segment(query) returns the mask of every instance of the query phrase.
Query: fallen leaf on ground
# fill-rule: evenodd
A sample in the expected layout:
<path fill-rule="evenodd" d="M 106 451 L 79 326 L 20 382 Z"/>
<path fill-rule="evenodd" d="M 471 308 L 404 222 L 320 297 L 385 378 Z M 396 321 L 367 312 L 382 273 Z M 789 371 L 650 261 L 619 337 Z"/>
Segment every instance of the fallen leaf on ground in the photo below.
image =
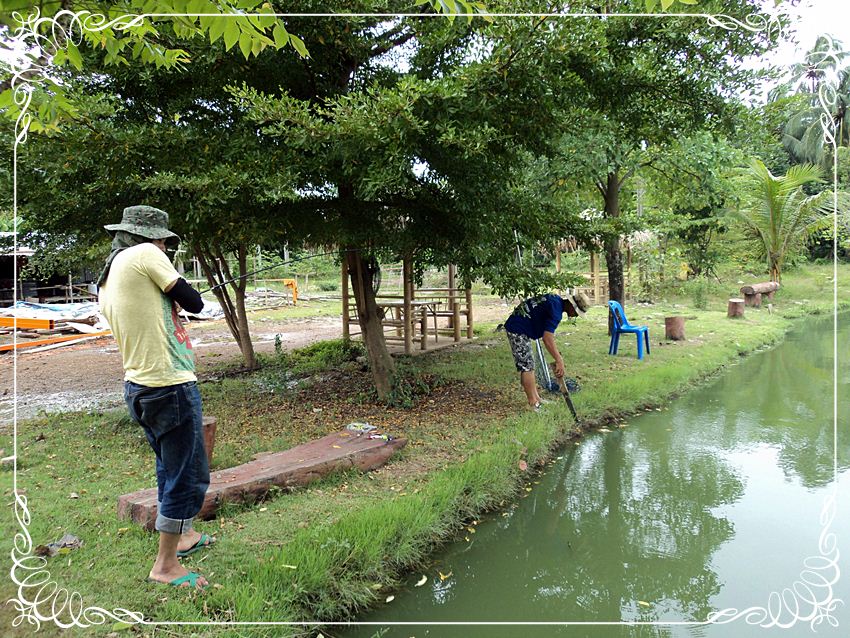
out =
<path fill-rule="evenodd" d="M 438 574 L 441 581 L 443 581 L 451 577 L 453 572 L 451 571 L 446 574 L 442 574 L 444 573 L 438 571 Z"/>
<path fill-rule="evenodd" d="M 650 603 L 649 603 L 645 601 L 639 601 L 641 600 L 637 601 L 639 605 L 646 607 L 650 607 L 651 606 Z"/>
<path fill-rule="evenodd" d="M 427 581 L 428 580 L 427 576 L 423 575 L 419 581 L 418 580 L 415 586 L 418 587 L 424 585 Z"/>
<path fill-rule="evenodd" d="M 395 597 L 392 595 L 391 595 L 387 597 L 385 601 L 387 603 L 389 603 L 393 601 Z"/>
<path fill-rule="evenodd" d="M 520 460 L 519 463 L 519 467 L 521 471 L 526 471 L 527 469 L 527 462 L 524 460 Z"/>

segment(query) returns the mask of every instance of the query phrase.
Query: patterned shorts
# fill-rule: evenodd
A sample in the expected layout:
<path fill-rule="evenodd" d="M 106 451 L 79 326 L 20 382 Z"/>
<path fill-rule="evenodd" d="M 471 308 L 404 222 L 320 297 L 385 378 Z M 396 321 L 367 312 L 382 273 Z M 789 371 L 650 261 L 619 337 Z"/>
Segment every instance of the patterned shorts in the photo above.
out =
<path fill-rule="evenodd" d="M 531 348 L 531 339 L 526 335 L 507 332 L 507 335 L 515 363 L 516 367 L 519 372 L 526 372 L 534 370 L 534 361 Z"/>

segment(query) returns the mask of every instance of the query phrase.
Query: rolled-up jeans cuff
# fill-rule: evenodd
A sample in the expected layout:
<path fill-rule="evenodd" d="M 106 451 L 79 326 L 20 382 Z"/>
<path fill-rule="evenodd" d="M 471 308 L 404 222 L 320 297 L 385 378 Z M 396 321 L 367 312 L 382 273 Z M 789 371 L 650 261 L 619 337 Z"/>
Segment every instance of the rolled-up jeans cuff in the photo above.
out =
<path fill-rule="evenodd" d="M 166 517 L 159 513 L 158 512 L 155 522 L 155 529 L 159 532 L 178 534 L 183 534 L 193 529 L 193 518 L 185 519 L 174 519 Z"/>

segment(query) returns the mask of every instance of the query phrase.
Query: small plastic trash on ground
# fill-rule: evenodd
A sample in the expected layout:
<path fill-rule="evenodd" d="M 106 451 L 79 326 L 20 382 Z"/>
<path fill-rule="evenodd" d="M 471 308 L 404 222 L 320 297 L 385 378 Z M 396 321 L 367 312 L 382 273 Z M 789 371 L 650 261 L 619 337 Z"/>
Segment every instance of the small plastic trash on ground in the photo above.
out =
<path fill-rule="evenodd" d="M 365 422 L 353 422 L 346 425 L 345 428 L 348 431 L 356 434 L 359 436 L 363 434 L 367 434 L 377 429 L 377 427 Z"/>
<path fill-rule="evenodd" d="M 66 534 L 58 540 L 47 545 L 39 545 L 34 550 L 34 554 L 39 556 L 52 557 L 61 554 L 65 554 L 71 551 L 82 547 L 83 541 L 77 537 L 71 534 Z"/>

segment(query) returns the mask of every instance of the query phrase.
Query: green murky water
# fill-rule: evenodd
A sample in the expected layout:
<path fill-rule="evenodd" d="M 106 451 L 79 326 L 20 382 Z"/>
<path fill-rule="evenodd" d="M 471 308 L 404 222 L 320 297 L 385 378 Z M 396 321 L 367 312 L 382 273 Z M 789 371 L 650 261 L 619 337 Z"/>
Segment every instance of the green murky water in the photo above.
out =
<path fill-rule="evenodd" d="M 679 399 L 667 409 L 633 419 L 627 428 L 588 436 L 581 444 L 565 450 L 514 509 L 487 517 L 465 538 L 448 546 L 429 568 L 412 575 L 394 600 L 358 620 L 379 624 L 344 630 L 331 627 L 331 634 L 350 637 L 573 636 L 761 636 L 772 621 L 793 626 L 782 635 L 850 636 L 850 445 L 847 420 L 850 413 L 850 322 L 845 315 L 839 323 L 839 362 L 839 431 L 837 445 L 833 433 L 833 325 L 831 319 L 810 320 L 776 349 L 750 357 L 707 386 Z M 633 625 L 442 626 L 420 622 L 661 623 Z M 751 617 L 697 626 L 713 612 L 753 609 Z M 430 577 L 424 586 L 414 586 L 423 573 Z M 814 635 L 810 620 L 821 617 Z"/>

